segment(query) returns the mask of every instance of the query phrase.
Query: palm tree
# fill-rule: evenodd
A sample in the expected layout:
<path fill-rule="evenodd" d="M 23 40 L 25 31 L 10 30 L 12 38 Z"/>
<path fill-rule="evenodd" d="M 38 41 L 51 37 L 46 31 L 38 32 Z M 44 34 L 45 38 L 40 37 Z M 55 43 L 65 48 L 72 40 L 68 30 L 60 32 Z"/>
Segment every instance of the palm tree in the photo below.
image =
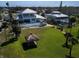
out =
<path fill-rule="evenodd" d="M 72 37 L 71 33 L 70 32 L 66 32 L 64 35 L 66 39 L 66 40 L 63 46 L 67 48 L 69 48 L 68 41 L 69 43 L 69 38 Z"/>

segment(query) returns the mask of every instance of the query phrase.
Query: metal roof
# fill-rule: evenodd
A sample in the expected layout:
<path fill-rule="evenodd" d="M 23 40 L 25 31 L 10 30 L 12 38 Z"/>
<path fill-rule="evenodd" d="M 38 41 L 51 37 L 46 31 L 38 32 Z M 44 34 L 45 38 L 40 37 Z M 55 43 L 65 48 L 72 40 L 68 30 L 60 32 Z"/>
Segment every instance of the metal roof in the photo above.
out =
<path fill-rule="evenodd" d="M 21 13 L 37 13 L 37 12 L 31 9 L 26 9 Z"/>
<path fill-rule="evenodd" d="M 68 15 L 62 14 L 52 14 L 52 16 L 57 17 L 68 17 Z"/>
<path fill-rule="evenodd" d="M 35 14 L 36 18 L 42 19 L 46 19 L 46 18 L 37 14 Z"/>
<path fill-rule="evenodd" d="M 67 17 L 69 16 L 58 11 L 54 11 L 50 14 L 47 14 L 47 16 L 58 17 Z"/>
<path fill-rule="evenodd" d="M 69 16 L 62 13 L 59 11 L 53 11 L 51 15 L 55 17 L 67 17 Z"/>

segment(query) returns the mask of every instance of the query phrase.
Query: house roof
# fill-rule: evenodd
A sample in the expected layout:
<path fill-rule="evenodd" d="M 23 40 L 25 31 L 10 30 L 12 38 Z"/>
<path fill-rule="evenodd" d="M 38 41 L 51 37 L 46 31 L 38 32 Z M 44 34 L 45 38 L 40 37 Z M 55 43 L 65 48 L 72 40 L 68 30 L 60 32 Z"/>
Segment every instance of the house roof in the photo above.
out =
<path fill-rule="evenodd" d="M 54 14 L 51 16 L 58 17 L 68 17 L 68 15 L 62 14 Z"/>
<path fill-rule="evenodd" d="M 37 14 L 35 14 L 36 18 L 42 19 L 46 19 L 46 18 Z"/>
<path fill-rule="evenodd" d="M 37 13 L 37 12 L 31 9 L 26 9 L 21 13 Z"/>
<path fill-rule="evenodd" d="M 68 17 L 68 15 L 66 15 L 58 11 L 54 11 L 50 14 L 46 14 L 49 16 L 58 17 Z"/>
<path fill-rule="evenodd" d="M 4 11 L 8 11 L 10 9 L 5 8 L 1 9 Z"/>
<path fill-rule="evenodd" d="M 60 14 L 62 12 L 57 11 L 53 11 L 52 14 Z"/>

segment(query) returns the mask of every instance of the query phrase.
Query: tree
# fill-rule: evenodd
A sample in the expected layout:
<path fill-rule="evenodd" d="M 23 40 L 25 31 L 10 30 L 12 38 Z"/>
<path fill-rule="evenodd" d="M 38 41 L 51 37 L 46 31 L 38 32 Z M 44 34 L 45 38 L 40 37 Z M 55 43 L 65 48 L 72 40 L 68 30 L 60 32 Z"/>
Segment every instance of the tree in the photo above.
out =
<path fill-rule="evenodd" d="M 70 34 L 72 33 L 67 33 L 65 34 L 66 40 L 66 41 L 64 45 L 63 46 L 69 49 L 69 54 L 65 56 L 67 57 L 70 58 L 72 58 L 72 50 L 74 45 L 78 43 L 78 40 L 73 37 L 74 36 Z"/>
<path fill-rule="evenodd" d="M 71 33 L 67 32 L 64 34 L 64 35 L 66 39 L 66 40 L 63 46 L 67 48 L 69 48 L 68 44 L 70 36 L 71 37 L 72 37 Z"/>
<path fill-rule="evenodd" d="M 5 29 L 4 30 L 5 39 L 7 40 L 6 30 L 8 26 L 7 23 L 8 22 L 3 22 L 1 28 Z"/>
<path fill-rule="evenodd" d="M 69 21 L 71 23 L 75 23 L 76 21 L 76 17 L 74 16 L 70 16 Z"/>
<path fill-rule="evenodd" d="M 18 25 L 18 23 L 12 16 L 11 10 L 8 10 L 9 15 L 10 19 L 9 20 L 9 24 L 11 27 L 12 28 L 12 32 L 14 32 L 15 36 L 16 40 L 19 35 L 21 30 L 20 29 Z M 9 3 L 8 2 L 6 3 L 7 7 L 9 7 Z"/>
<path fill-rule="evenodd" d="M 71 32 L 72 26 L 76 24 L 74 24 L 76 21 L 76 17 L 74 16 L 70 16 L 69 21 L 68 28 L 70 28 L 70 34 Z"/>
<path fill-rule="evenodd" d="M 21 28 L 19 26 L 19 22 L 17 20 L 13 20 L 12 23 L 12 31 L 14 32 L 15 36 L 16 40 L 17 39 L 21 31 Z"/>
<path fill-rule="evenodd" d="M 9 3 L 8 2 L 6 3 L 7 7 L 9 7 Z"/>

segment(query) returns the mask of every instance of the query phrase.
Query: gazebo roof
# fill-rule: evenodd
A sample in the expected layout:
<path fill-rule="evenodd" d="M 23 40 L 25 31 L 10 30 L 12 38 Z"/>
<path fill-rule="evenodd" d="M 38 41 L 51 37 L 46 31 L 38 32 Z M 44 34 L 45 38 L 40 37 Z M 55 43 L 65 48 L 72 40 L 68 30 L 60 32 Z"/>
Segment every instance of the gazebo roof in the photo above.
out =
<path fill-rule="evenodd" d="M 26 9 L 21 13 L 35 13 L 33 14 L 37 13 L 37 12 L 31 9 Z"/>

